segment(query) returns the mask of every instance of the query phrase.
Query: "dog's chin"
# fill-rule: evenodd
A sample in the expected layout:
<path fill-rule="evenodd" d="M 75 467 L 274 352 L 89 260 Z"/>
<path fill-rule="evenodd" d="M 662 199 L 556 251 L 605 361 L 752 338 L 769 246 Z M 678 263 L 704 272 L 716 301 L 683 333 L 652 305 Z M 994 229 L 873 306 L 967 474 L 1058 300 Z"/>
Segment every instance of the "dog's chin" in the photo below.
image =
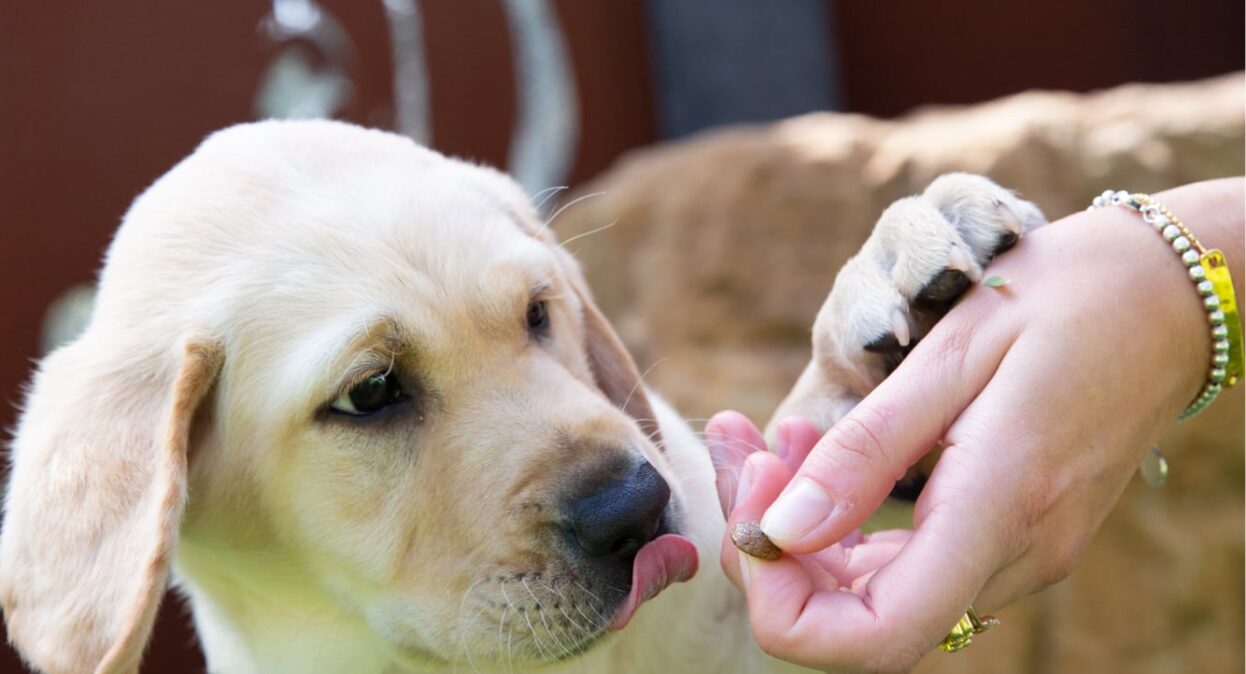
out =
<path fill-rule="evenodd" d="M 403 665 L 428 665 L 431 659 L 467 662 L 477 666 L 487 663 L 511 670 L 517 667 L 537 667 L 578 657 L 602 643 L 607 637 L 627 627 L 643 603 L 653 598 L 673 584 L 691 579 L 699 568 L 697 548 L 687 537 L 671 530 L 666 517 L 655 537 L 639 548 L 629 566 L 608 573 L 581 557 L 560 554 L 539 570 L 502 569 L 475 579 L 459 604 L 453 633 L 431 640 L 443 644 L 458 643 L 458 649 L 439 649 L 435 655 L 421 649 L 395 645 Z"/>

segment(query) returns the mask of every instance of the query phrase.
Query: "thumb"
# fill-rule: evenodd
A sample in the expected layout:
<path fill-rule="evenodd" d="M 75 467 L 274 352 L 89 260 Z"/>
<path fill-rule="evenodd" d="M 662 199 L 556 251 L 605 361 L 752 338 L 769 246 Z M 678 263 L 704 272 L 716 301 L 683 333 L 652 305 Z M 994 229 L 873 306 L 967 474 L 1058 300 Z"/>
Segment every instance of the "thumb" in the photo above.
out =
<path fill-rule="evenodd" d="M 973 310 L 963 311 L 964 302 L 935 326 L 890 376 L 829 430 L 817 444 L 786 488 L 761 519 L 761 529 L 776 545 L 791 553 L 809 553 L 828 547 L 862 525 L 880 505 L 906 470 L 934 447 L 954 420 L 987 384 L 1016 335 L 1003 332 L 1002 321 L 981 322 L 972 317 L 998 308 L 998 302 L 977 302 Z"/>

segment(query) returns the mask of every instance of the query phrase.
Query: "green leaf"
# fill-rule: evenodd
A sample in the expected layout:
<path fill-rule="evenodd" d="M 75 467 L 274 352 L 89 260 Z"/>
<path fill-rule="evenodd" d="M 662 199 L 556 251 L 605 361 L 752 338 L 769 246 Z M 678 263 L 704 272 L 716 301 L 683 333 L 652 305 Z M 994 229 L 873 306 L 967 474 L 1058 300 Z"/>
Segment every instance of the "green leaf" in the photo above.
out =
<path fill-rule="evenodd" d="M 993 288 L 999 288 L 1009 284 L 1010 280 L 1004 277 L 996 275 L 992 275 L 983 281 L 983 285 Z"/>

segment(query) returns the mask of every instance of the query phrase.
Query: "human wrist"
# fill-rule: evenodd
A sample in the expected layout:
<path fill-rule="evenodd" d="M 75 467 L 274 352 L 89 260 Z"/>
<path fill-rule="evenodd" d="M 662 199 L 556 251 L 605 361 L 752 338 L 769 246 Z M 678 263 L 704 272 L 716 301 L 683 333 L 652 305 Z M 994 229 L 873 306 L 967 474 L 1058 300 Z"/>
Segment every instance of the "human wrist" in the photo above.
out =
<path fill-rule="evenodd" d="M 1127 195 L 1119 192 L 1111 201 L 1127 204 L 1139 210 L 1144 220 L 1154 227 L 1182 258 L 1207 312 L 1207 325 L 1212 343 L 1207 376 L 1198 396 L 1178 417 L 1183 420 L 1197 415 L 1216 400 L 1224 389 L 1233 387 L 1243 375 L 1243 352 L 1242 325 L 1232 268 L 1237 268 L 1237 280 L 1243 279 L 1242 267 L 1244 202 L 1243 191 L 1246 184 L 1240 177 L 1193 184 L 1171 190 L 1162 196 L 1178 203 L 1201 221 L 1202 238 L 1191 230 L 1189 225 L 1155 197 L 1143 194 Z"/>
<path fill-rule="evenodd" d="M 1246 201 L 1246 180 L 1239 177 L 1206 181 L 1183 186 L 1154 194 L 1155 198 L 1180 215 L 1197 234 L 1208 249 L 1222 249 L 1228 262 L 1238 296 L 1242 297 L 1243 281 L 1246 277 L 1243 271 L 1243 241 L 1244 205 Z"/>
<path fill-rule="evenodd" d="M 1215 400 L 1222 389 L 1233 386 L 1242 373 L 1241 327 L 1230 264 L 1238 269 L 1237 278 L 1241 280 L 1242 200 L 1243 181 L 1230 179 L 1189 185 L 1157 195 L 1108 190 L 1095 199 L 1090 210 L 1131 211 L 1162 239 L 1179 259 L 1197 299 L 1203 310 L 1205 339 L 1185 340 L 1186 344 L 1206 344 L 1212 347 L 1204 350 L 1206 368 L 1198 394 L 1180 414 L 1179 419 L 1191 418 Z M 1211 243 L 1212 239 L 1224 242 L 1233 258 L 1232 263 L 1219 247 Z M 1191 215 L 1201 221 L 1200 229 L 1207 237 L 1194 232 Z M 1188 330 L 1172 324 L 1172 330 L 1188 334 Z M 1177 203 L 1185 215 L 1177 215 Z M 1169 324 L 1165 321 L 1159 329 L 1166 330 Z"/>
<path fill-rule="evenodd" d="M 1043 255 L 1044 272 L 1074 278 L 1072 288 L 1056 296 L 1058 301 L 1072 303 L 1060 309 L 1092 314 L 1094 322 L 1080 341 L 1091 339 L 1111 347 L 1113 366 L 1146 374 L 1141 378 L 1128 376 L 1103 380 L 1109 386 L 1136 386 L 1143 382 L 1154 395 L 1156 408 L 1145 410 L 1171 420 L 1197 396 L 1206 378 L 1211 342 L 1203 302 L 1189 280 L 1186 266 L 1170 247 L 1137 213 L 1121 208 L 1103 208 L 1070 216 L 1034 233 L 1027 245 L 1037 244 L 1051 236 L 1054 249 Z"/>

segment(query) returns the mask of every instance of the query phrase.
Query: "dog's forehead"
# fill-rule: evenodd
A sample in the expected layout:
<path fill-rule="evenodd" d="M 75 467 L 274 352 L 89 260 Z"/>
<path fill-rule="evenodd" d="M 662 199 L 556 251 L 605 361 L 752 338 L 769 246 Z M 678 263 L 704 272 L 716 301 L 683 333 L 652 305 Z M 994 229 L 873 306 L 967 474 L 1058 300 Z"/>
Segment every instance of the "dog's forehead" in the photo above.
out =
<path fill-rule="evenodd" d="M 219 313 L 238 317 L 231 330 L 251 355 L 267 358 L 259 344 L 276 344 L 329 357 L 364 326 L 384 319 L 427 346 L 461 344 L 461 330 L 488 331 L 490 323 L 508 326 L 521 320 L 532 293 L 544 285 L 557 285 L 563 268 L 525 196 L 512 181 L 497 172 L 441 156 L 396 135 L 325 122 L 283 123 L 248 126 L 208 141 L 190 162 L 197 189 L 175 206 L 213 221 L 199 230 L 212 239 L 195 244 L 198 249 L 222 252 L 213 273 L 229 294 Z"/>
<path fill-rule="evenodd" d="M 281 225 L 310 228 L 322 227 L 350 238 L 366 239 L 370 235 L 404 235 L 420 230 L 450 244 L 457 235 L 471 242 L 481 229 L 503 227 L 493 235 L 513 234 L 511 225 L 532 235 L 525 220 L 533 214 L 527 198 L 513 181 L 496 171 L 442 155 L 396 134 L 325 121 L 284 122 L 243 125 L 214 136 L 196 152 L 209 169 L 229 182 L 244 201 L 260 201 L 259 209 L 274 221 L 260 226 L 297 241 L 297 232 L 283 232 Z M 239 157 L 246 158 L 247 167 L 240 166 Z"/>
<path fill-rule="evenodd" d="M 193 154 L 161 178 L 134 204 L 118 239 L 183 237 L 215 240 L 219 244 L 258 245 L 274 241 L 292 246 L 335 235 L 359 240 L 395 227 L 405 228 L 426 223 L 446 225 L 448 220 L 485 226 L 500 223 L 507 215 L 522 232 L 538 234 L 528 221 L 535 217 L 529 201 L 515 182 L 495 170 L 449 158 L 397 134 L 323 120 L 285 120 L 240 125 L 212 134 Z M 127 230 L 139 230 L 147 236 L 127 236 Z"/>
<path fill-rule="evenodd" d="M 275 270 L 284 277 L 308 277 L 311 269 L 318 303 L 333 297 L 354 303 L 370 292 L 380 301 L 431 303 L 449 308 L 475 306 L 475 315 L 489 315 L 489 304 L 518 302 L 539 280 L 557 275 L 557 260 L 546 239 L 533 235 L 534 225 L 526 205 L 510 194 L 512 185 L 484 169 L 436 156 L 425 162 L 400 164 L 363 157 L 354 170 L 337 167 L 337 172 L 306 186 L 303 195 L 288 195 L 287 206 L 274 213 L 276 236 L 260 246 L 260 255 L 267 255 L 263 248 L 273 248 L 272 255 L 288 255 L 295 269 Z"/>
<path fill-rule="evenodd" d="M 126 286 L 141 278 L 144 294 L 162 293 L 166 298 L 204 295 L 203 288 L 230 288 L 253 297 L 302 290 L 330 295 L 361 289 L 371 279 L 406 277 L 419 272 L 436 281 L 465 287 L 509 257 L 514 264 L 538 263 L 550 244 L 526 196 L 512 180 L 495 171 L 443 156 L 395 134 L 324 121 L 283 121 L 240 125 L 214 135 L 137 200 L 110 251 L 113 270 L 106 268 L 102 284 Z M 169 280 L 168 293 L 150 283 L 155 277 Z"/>

